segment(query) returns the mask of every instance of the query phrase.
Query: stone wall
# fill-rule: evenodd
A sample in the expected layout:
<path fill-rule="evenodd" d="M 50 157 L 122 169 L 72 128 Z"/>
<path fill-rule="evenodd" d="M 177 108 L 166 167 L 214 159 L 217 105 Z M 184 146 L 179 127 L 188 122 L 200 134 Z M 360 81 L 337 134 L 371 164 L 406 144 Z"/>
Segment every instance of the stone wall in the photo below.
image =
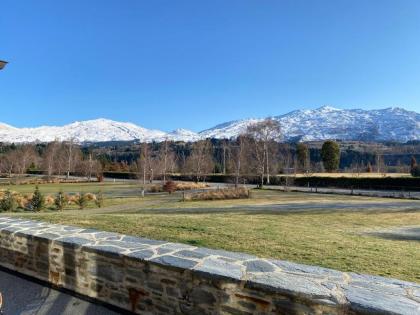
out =
<path fill-rule="evenodd" d="M 337 314 L 420 314 L 420 285 L 388 278 L 340 272 L 334 270 L 283 261 L 259 258 L 246 254 L 215 250 L 88 229 L 4 217 L 0 217 L 0 265 L 4 267 L 51 283 L 90 297 L 139 314 Z"/>

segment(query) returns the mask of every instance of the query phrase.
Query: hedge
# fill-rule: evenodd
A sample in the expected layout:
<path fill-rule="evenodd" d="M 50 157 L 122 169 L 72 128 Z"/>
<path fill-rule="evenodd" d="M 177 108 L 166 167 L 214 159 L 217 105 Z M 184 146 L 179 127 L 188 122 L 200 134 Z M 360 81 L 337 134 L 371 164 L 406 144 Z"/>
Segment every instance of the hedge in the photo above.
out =
<path fill-rule="evenodd" d="M 295 178 L 294 183 L 297 186 L 322 187 L 356 189 L 367 189 L 390 190 L 406 190 L 415 191 L 420 190 L 420 178 L 408 177 L 392 177 L 370 178 L 360 178 L 338 177 L 302 177 L 300 178 Z"/>
<path fill-rule="evenodd" d="M 319 187 L 355 189 L 368 189 L 420 191 L 420 177 L 379 177 L 375 178 L 339 177 L 298 177 L 298 178 L 282 176 L 270 176 L 270 185 L 285 185 L 287 179 L 287 185 L 292 186 L 292 185 L 306 187 Z M 219 174 L 209 174 L 204 177 L 205 182 L 222 183 L 235 183 L 235 176 Z M 104 176 L 109 178 L 124 179 L 137 179 L 137 173 L 121 172 L 104 172 Z M 260 176 L 250 175 L 240 177 L 239 183 L 243 183 L 255 185 L 259 184 L 261 180 Z M 195 175 L 171 175 L 167 177 L 179 181 L 195 181 Z M 162 179 L 156 176 L 155 179 Z"/>

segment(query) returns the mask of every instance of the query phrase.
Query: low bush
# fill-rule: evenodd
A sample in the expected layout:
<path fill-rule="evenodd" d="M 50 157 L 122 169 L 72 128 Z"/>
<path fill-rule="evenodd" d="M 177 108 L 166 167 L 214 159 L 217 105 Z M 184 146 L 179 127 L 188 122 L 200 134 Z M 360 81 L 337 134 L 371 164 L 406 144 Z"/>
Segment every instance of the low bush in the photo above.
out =
<path fill-rule="evenodd" d="M 410 172 L 413 177 L 420 177 L 420 166 L 416 165 L 412 167 Z"/>
<path fill-rule="evenodd" d="M 30 203 L 31 207 L 32 210 L 37 211 L 41 211 L 45 206 L 45 198 L 41 192 L 40 191 L 38 186 L 36 186 L 33 196 Z"/>
<path fill-rule="evenodd" d="M 153 185 L 148 188 L 148 192 L 154 193 L 163 192 L 164 190 L 162 185 Z"/>
<path fill-rule="evenodd" d="M 175 184 L 175 189 L 178 191 L 183 191 L 190 190 L 201 189 L 210 187 L 210 185 L 205 183 L 186 182 L 179 182 Z"/>
<path fill-rule="evenodd" d="M 249 190 L 243 187 L 238 188 L 231 188 L 219 189 L 209 190 L 204 192 L 192 193 L 184 195 L 184 201 L 188 201 L 209 200 L 216 200 L 239 199 L 245 199 L 250 197 Z"/>
<path fill-rule="evenodd" d="M 84 209 L 87 205 L 89 200 L 87 194 L 82 192 L 83 193 L 79 193 L 81 194 L 76 195 L 75 202 L 79 207 L 79 209 Z"/>
<path fill-rule="evenodd" d="M 177 190 L 177 186 L 175 182 L 171 181 L 168 181 L 164 184 L 163 189 L 164 191 L 169 193 L 170 194 L 171 194 Z"/>
<path fill-rule="evenodd" d="M 0 200 L 0 211 L 9 212 L 14 211 L 18 208 L 18 204 L 13 194 L 10 190 L 8 190 L 4 192 L 2 197 Z"/>
<path fill-rule="evenodd" d="M 54 200 L 54 203 L 57 210 L 63 210 L 64 207 L 66 203 L 66 197 L 61 189 L 57 194 Z"/>

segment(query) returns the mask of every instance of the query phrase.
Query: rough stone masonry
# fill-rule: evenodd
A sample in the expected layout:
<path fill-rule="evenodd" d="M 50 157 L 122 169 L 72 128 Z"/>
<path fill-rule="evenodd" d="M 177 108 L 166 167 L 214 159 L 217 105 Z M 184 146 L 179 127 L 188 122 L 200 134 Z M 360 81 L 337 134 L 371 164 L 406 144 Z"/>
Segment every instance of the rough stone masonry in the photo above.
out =
<path fill-rule="evenodd" d="M 319 267 L 303 265 L 280 260 L 262 259 L 251 255 L 166 242 L 89 229 L 4 217 L 0 217 L 0 265 L 4 267 L 39 279 L 138 314 L 321 314 L 420 314 L 420 284 L 375 276 L 347 273 Z"/>

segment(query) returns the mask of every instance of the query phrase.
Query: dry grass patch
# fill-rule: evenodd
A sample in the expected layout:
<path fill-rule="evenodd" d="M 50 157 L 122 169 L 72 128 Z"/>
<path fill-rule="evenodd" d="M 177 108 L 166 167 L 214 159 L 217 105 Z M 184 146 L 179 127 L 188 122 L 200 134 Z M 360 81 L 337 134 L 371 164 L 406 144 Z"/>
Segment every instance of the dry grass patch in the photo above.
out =
<path fill-rule="evenodd" d="M 186 194 L 184 197 L 184 201 L 188 201 L 209 200 L 215 200 L 238 199 L 246 199 L 250 198 L 250 193 L 248 189 L 243 187 L 238 188 L 228 188 L 222 189 L 210 190 L 203 192 L 194 193 Z"/>
<path fill-rule="evenodd" d="M 179 191 L 194 190 L 198 189 L 202 189 L 210 187 L 210 185 L 206 183 L 202 183 L 186 182 L 177 182 L 176 185 L 176 190 Z"/>

